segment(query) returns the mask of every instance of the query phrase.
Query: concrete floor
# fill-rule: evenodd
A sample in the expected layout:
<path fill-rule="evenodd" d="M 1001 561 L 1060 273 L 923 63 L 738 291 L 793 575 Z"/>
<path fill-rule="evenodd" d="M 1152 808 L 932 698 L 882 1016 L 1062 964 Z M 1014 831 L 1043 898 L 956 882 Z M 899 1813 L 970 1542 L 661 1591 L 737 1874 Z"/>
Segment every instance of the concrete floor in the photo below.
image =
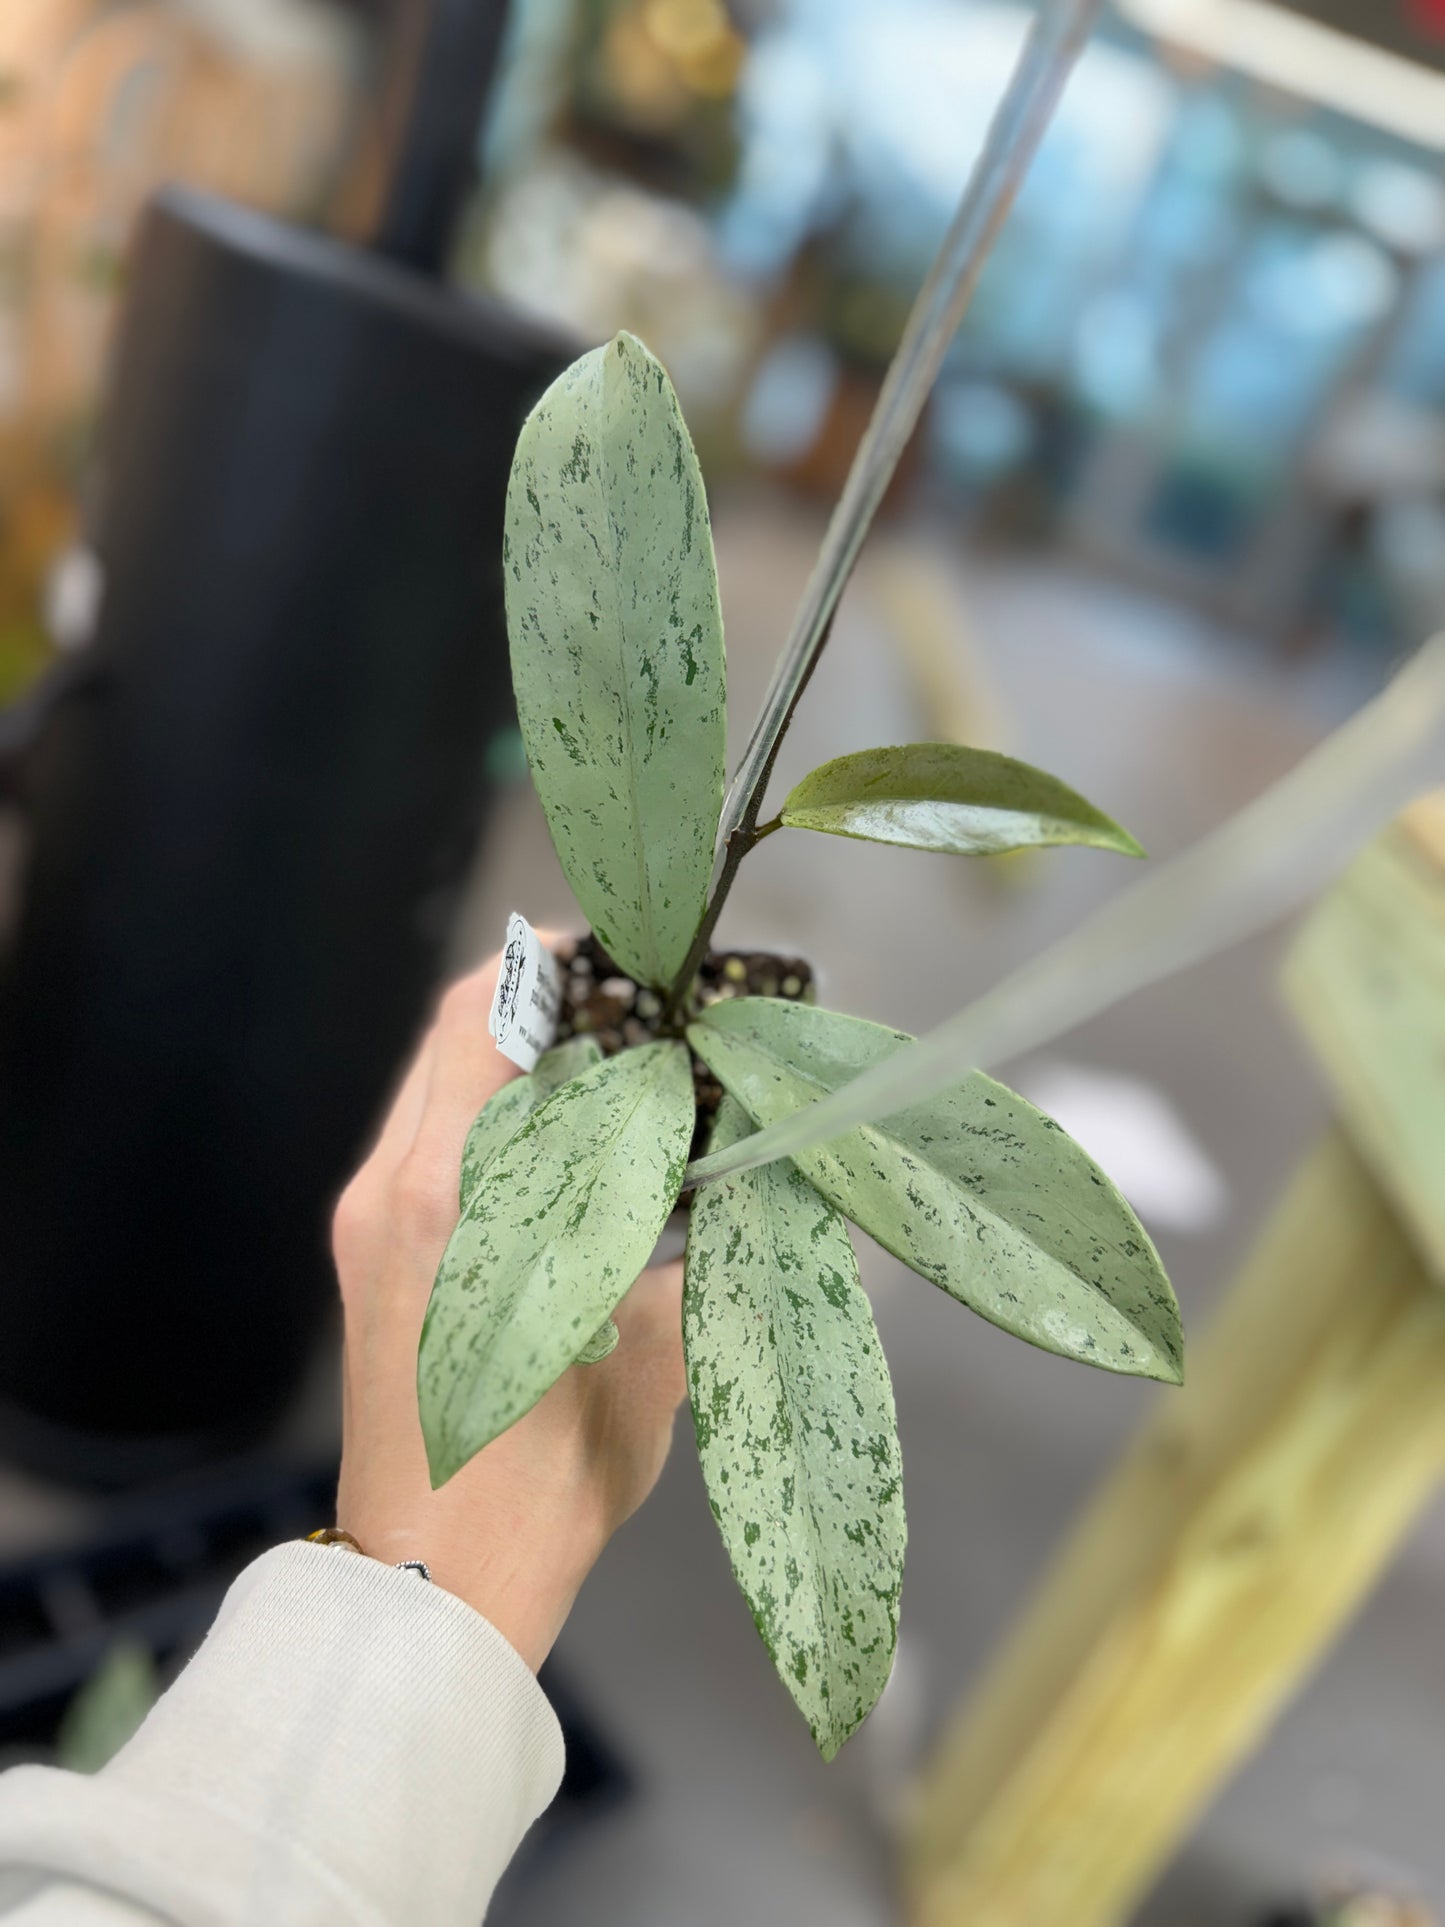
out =
<path fill-rule="evenodd" d="M 658 1495 L 618 1538 L 584 1594 L 560 1648 L 574 1679 L 639 1774 L 639 1796 L 498 1902 L 501 1927 L 548 1927 L 584 1917 L 599 1927 L 734 1927 L 740 1920 L 873 1927 L 898 1919 L 891 1826 L 908 1773 L 946 1710 L 985 1663 L 1077 1509 L 1156 1394 L 1144 1385 L 1082 1370 L 1004 1337 L 869 1245 L 861 1258 L 897 1389 L 911 1541 L 898 1673 L 879 1712 L 832 1767 L 824 1767 L 769 1669 L 709 1518 L 685 1423 Z M 1324 673 L 1287 675 L 1198 619 L 1057 568 L 958 564 L 930 542 L 883 545 L 855 586 L 779 766 L 780 784 L 838 752 L 937 732 L 938 662 L 919 679 L 900 670 L 889 624 L 935 620 L 937 655 L 957 667 L 981 736 L 1058 772 L 1131 827 L 1158 858 L 1183 846 L 1283 771 L 1353 695 Z M 1445 1578 L 1445 1509 L 1426 1520 L 1376 1598 L 1259 1755 L 1222 1795 L 1139 1918 L 1140 1927 L 1224 1927 L 1339 1875 L 1376 1874 L 1444 1898 L 1445 1680 L 1437 1645 Z M 804 952 L 822 968 L 824 1001 L 917 1031 L 942 1018 L 1128 880 L 1129 865 L 1095 852 L 1051 852 L 1017 872 L 797 833 L 773 837 L 745 865 L 721 935 Z M 1284 933 L 1276 933 L 1137 998 L 1006 1074 L 1023 1087 L 1065 1084 L 1094 1068 L 1146 1081 L 1164 1096 L 1223 1185 L 1189 1231 L 1151 1222 L 1190 1325 L 1199 1325 L 1325 1112 L 1324 1096 L 1273 989 Z M 735 732 L 750 720 L 815 539 L 790 513 L 718 517 Z M 539 921 L 568 919 L 568 899 L 531 795 L 518 794 L 496 822 L 463 951 L 492 948 L 513 906 Z M 1157 1177 L 1134 1148 L 1142 1189 Z"/>
<path fill-rule="evenodd" d="M 944 1713 L 983 1666 L 1081 1503 L 1156 1393 L 1034 1352 L 975 1318 L 872 1247 L 862 1260 L 894 1378 L 903 1440 L 911 1539 L 899 1668 L 880 1710 L 832 1767 L 824 1767 L 764 1657 L 707 1511 L 685 1420 L 658 1495 L 615 1541 L 581 1599 L 559 1651 L 578 1690 L 636 1773 L 637 1797 L 516 1881 L 493 1910 L 498 1927 L 735 1927 L 741 1923 L 877 1927 L 897 1919 L 892 1829 L 906 1780 Z M 1056 770 L 1167 857 L 1286 769 L 1350 696 L 1330 676 L 1285 676 L 1200 620 L 1058 567 L 960 563 L 945 537 L 881 540 L 851 593 L 779 766 L 780 783 L 845 750 L 945 733 L 963 708 L 967 733 Z M 1437 1899 L 1445 1898 L 1445 1681 L 1436 1634 L 1445 1592 L 1445 1509 L 1425 1520 L 1378 1595 L 1258 1756 L 1219 1799 L 1138 1919 L 1142 1927 L 1227 1927 L 1338 1873 L 1380 1873 Z M 1088 1088 L 1091 1073 L 1126 1074 L 1163 1095 L 1194 1145 L 1194 1206 L 1178 1209 L 1182 1176 L 1158 1168 L 1157 1131 L 1126 1123 L 1120 1155 L 1165 1214 L 1151 1221 L 1190 1326 L 1198 1326 L 1326 1110 L 1324 1096 L 1276 998 L 1277 934 L 1135 999 L 1005 1074 L 1026 1089 Z M 917 1031 L 940 1020 L 1129 879 L 1130 865 L 1097 852 L 1054 852 L 1008 870 L 793 833 L 772 838 L 746 864 L 720 936 L 803 951 L 822 969 L 824 1001 Z M 735 743 L 754 712 L 819 531 L 778 504 L 718 516 Z M 458 947 L 458 964 L 495 947 L 511 907 L 542 923 L 575 920 L 534 799 L 521 789 L 498 811 Z M 0 1475 L 4 1539 L 32 1541 L 74 1521 L 46 1494 Z M 908 670 L 895 651 L 900 626 L 914 641 Z"/>

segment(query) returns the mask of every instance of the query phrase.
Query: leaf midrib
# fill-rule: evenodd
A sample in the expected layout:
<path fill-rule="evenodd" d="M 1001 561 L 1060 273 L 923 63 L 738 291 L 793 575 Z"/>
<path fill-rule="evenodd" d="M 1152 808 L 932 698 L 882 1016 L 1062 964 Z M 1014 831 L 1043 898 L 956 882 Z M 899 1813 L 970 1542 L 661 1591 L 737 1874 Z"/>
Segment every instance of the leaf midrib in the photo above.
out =
<path fill-rule="evenodd" d="M 632 708 L 633 680 L 629 672 L 622 594 L 622 575 L 618 525 L 611 510 L 611 468 L 607 444 L 612 425 L 608 405 L 608 373 L 612 352 L 611 346 L 603 353 L 600 389 L 602 432 L 597 441 L 599 487 L 614 565 L 611 575 L 617 622 L 617 667 L 622 695 L 628 792 L 632 818 L 632 836 L 639 886 L 639 902 L 648 982 L 655 987 L 663 975 L 652 906 L 651 883 L 642 833 L 643 815 L 638 776 Z M 627 384 L 625 372 L 621 378 Z"/>
<path fill-rule="evenodd" d="M 768 1289 L 773 1305 L 773 1319 L 775 1330 L 781 1322 L 787 1332 L 787 1340 L 779 1342 L 779 1349 L 787 1353 L 789 1369 L 783 1376 L 783 1394 L 788 1407 L 793 1441 L 802 1438 L 797 1406 L 791 1390 L 794 1373 L 800 1354 L 794 1342 L 790 1321 L 780 1317 L 779 1298 L 784 1295 L 777 1281 L 780 1251 L 778 1239 L 779 1217 L 772 1204 L 772 1185 L 787 1186 L 788 1179 L 781 1173 L 771 1178 L 769 1198 L 763 1202 L 769 1242 L 774 1264 L 768 1274 Z M 833 1575 L 832 1565 L 825 1555 L 818 1513 L 811 1496 L 812 1481 L 810 1476 L 805 1482 L 809 1495 L 807 1510 L 815 1567 L 825 1584 Z M 830 1673 L 836 1670 L 838 1660 L 826 1605 L 819 1615 L 821 1644 L 826 1656 Z M 794 1460 L 801 1468 L 808 1465 L 795 1445 Z M 829 1697 L 823 1703 L 825 1713 L 830 1716 L 836 1711 Z M 831 1210 L 836 1209 L 818 1194 L 820 1204 Z M 830 1717 L 830 1728 L 836 1724 Z"/>

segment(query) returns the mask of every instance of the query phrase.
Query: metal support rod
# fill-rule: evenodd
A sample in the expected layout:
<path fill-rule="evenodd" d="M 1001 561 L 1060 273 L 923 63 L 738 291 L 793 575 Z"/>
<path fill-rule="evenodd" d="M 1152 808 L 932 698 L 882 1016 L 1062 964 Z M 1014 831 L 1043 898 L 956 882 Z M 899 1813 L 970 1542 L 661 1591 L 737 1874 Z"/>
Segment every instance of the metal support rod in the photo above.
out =
<path fill-rule="evenodd" d="M 776 744 L 826 637 L 829 624 L 869 528 L 971 298 L 991 244 L 1008 213 L 1044 135 L 1060 95 L 1100 11 L 1101 0 L 1046 0 L 993 120 L 956 213 L 913 308 L 833 516 L 763 708 L 723 805 L 713 882 L 716 889 L 730 839 L 765 785 Z"/>

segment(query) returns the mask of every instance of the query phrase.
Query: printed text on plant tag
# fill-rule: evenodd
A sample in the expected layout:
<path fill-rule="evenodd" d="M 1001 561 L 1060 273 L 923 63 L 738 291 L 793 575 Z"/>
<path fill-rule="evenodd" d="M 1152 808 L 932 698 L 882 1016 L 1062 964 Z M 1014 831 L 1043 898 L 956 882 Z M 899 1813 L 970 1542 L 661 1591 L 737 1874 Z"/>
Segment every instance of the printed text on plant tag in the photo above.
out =
<path fill-rule="evenodd" d="M 528 1074 L 554 1040 L 562 993 L 562 979 L 559 966 L 525 918 L 515 912 L 509 917 L 502 963 L 489 1019 L 489 1030 L 501 1053 Z"/>

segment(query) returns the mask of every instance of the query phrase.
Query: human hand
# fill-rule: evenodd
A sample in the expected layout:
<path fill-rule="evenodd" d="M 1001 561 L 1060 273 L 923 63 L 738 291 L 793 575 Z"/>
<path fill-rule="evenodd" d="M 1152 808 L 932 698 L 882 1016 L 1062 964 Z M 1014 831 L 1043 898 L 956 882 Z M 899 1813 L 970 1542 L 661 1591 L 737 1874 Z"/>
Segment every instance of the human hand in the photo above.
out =
<path fill-rule="evenodd" d="M 662 1470 L 685 1385 L 680 1329 L 681 1262 L 645 1271 L 614 1314 L 621 1342 L 605 1361 L 570 1368 L 535 1407 L 438 1490 L 432 1490 L 418 1414 L 416 1364 L 421 1327 L 435 1270 L 458 1218 L 458 1172 L 467 1131 L 484 1102 L 517 1071 L 498 1053 L 487 1032 L 500 957 L 449 989 L 368 1158 L 347 1187 L 334 1213 L 333 1244 L 344 1312 L 343 1443 L 337 1522 L 382 1562 L 425 1559 L 434 1580 L 485 1615 L 535 1671 L 553 1643 L 585 1577 L 612 1533 L 647 1497 Z"/>

